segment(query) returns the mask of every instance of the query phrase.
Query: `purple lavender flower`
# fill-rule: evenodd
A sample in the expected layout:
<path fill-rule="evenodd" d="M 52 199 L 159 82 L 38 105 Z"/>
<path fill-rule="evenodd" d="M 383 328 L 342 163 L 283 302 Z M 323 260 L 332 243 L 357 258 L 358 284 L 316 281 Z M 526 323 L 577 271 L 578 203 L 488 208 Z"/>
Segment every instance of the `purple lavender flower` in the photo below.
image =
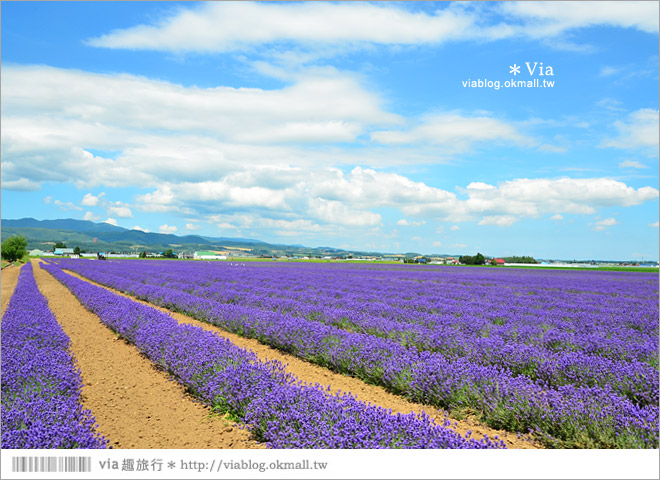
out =
<path fill-rule="evenodd" d="M 98 282 L 262 342 L 318 364 L 385 387 L 412 400 L 438 406 L 460 414 L 464 411 L 474 412 L 490 426 L 526 433 L 532 428 L 547 444 L 574 447 L 627 448 L 658 447 L 658 275 L 633 272 L 509 270 L 326 264 L 248 264 L 238 269 L 224 263 L 203 264 L 187 262 L 130 261 L 96 262 L 70 260 L 59 263 Z"/>
<path fill-rule="evenodd" d="M 2 433 L 1 442 L 2 448 L 107 448 L 107 440 L 95 431 L 95 420 L 90 411 L 80 406 L 80 393 L 82 382 L 74 360 L 68 351 L 70 341 L 57 322 L 45 299 L 36 286 L 31 263 L 22 268 L 14 294 L 2 319 L 2 357 L 1 361 L 2 379 L 2 392 L 1 417 Z"/>
<path fill-rule="evenodd" d="M 332 395 L 319 385 L 302 384 L 278 362 L 262 363 L 254 353 L 235 346 L 229 341 L 199 327 L 180 324 L 169 315 L 68 275 L 54 265 L 44 267 L 73 292 L 79 300 L 105 324 L 135 346 L 155 364 L 175 377 L 194 395 L 218 412 L 225 413 L 244 423 L 257 439 L 274 448 L 505 448 L 502 441 L 485 438 L 478 440 L 462 436 L 444 425 L 435 424 L 426 415 L 394 415 L 380 407 L 364 404 L 348 394 Z"/>

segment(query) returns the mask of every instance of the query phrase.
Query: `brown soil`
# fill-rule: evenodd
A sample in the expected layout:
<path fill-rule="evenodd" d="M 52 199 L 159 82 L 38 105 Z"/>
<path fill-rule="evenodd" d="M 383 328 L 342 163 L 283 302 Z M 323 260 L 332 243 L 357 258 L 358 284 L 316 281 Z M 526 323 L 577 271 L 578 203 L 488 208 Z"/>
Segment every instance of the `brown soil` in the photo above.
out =
<path fill-rule="evenodd" d="M 15 289 L 20 271 L 21 266 L 12 265 L 2 269 L 0 276 L 1 278 L 1 290 L 0 294 L 1 300 L 1 314 L 3 315 L 9 303 L 9 301 Z"/>
<path fill-rule="evenodd" d="M 263 448 L 263 445 L 250 440 L 248 432 L 237 427 L 223 417 L 212 415 L 210 409 L 195 401 L 185 393 L 181 385 L 169 379 L 167 374 L 156 369 L 150 361 L 139 353 L 136 348 L 117 338 L 98 318 L 83 307 L 70 291 L 48 273 L 40 268 L 37 260 L 33 260 L 35 277 L 40 290 L 48 300 L 50 308 L 67 335 L 71 338 L 71 350 L 79 365 L 83 381 L 82 398 L 83 407 L 91 410 L 99 426 L 98 431 L 108 439 L 113 448 L 166 449 L 201 448 Z M 4 274 L 3 270 L 3 303 L 4 299 Z"/>
<path fill-rule="evenodd" d="M 261 360 L 277 360 L 286 365 L 288 370 L 301 380 L 310 384 L 318 383 L 325 387 L 329 385 L 331 391 L 349 392 L 356 396 L 359 400 L 389 409 L 394 413 L 420 413 L 424 411 L 441 425 L 445 417 L 445 412 L 432 406 L 409 402 L 403 398 L 388 392 L 382 387 L 368 384 L 359 379 L 336 373 L 265 345 L 257 340 L 245 338 L 226 331 L 220 328 L 194 319 L 185 315 L 167 310 L 137 299 L 111 288 L 101 285 L 75 273 L 67 270 L 67 273 L 116 293 L 127 297 L 167 313 L 181 323 L 193 324 L 228 339 L 241 348 L 253 351 Z M 492 439 L 497 436 L 504 441 L 508 448 L 526 449 L 545 448 L 539 443 L 510 432 L 496 430 L 472 420 L 456 420 L 451 418 L 452 428 L 463 434 L 471 430 L 473 438 L 481 438 L 485 435 Z"/>

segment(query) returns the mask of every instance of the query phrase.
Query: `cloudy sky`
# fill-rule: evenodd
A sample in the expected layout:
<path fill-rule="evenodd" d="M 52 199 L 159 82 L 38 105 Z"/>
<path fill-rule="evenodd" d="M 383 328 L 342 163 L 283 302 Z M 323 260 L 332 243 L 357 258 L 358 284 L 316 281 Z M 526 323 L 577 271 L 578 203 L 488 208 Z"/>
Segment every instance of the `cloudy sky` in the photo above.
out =
<path fill-rule="evenodd" d="M 155 232 L 255 238 L 270 242 L 384 251 L 533 256 L 544 258 L 658 259 L 658 3 L 614 2 L 342 2 L 282 3 L 216 2 L 11 2 L 2 4 L 2 127 L 2 218 L 79 218 Z"/>

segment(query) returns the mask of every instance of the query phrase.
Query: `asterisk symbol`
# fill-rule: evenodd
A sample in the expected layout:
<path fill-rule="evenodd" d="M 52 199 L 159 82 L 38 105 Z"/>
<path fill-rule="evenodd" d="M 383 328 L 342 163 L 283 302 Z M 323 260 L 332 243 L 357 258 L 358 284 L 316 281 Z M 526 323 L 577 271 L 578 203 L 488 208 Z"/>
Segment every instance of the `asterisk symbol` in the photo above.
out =
<path fill-rule="evenodd" d="M 513 73 L 514 76 L 520 73 L 520 66 L 517 66 L 514 62 L 514 65 L 509 67 L 510 69 L 510 73 Z"/>
<path fill-rule="evenodd" d="M 169 463 L 168 461 L 168 468 L 172 469 L 175 468 L 176 464 L 174 461 L 170 461 Z"/>

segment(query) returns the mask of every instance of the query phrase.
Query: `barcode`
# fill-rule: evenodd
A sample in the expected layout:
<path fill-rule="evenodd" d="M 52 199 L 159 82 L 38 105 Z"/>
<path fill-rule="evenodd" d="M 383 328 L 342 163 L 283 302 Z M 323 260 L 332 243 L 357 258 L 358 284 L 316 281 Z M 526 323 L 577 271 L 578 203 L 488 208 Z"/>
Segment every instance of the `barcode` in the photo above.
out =
<path fill-rule="evenodd" d="M 32 456 L 12 457 L 12 472 L 91 472 L 91 457 L 54 457 Z"/>

